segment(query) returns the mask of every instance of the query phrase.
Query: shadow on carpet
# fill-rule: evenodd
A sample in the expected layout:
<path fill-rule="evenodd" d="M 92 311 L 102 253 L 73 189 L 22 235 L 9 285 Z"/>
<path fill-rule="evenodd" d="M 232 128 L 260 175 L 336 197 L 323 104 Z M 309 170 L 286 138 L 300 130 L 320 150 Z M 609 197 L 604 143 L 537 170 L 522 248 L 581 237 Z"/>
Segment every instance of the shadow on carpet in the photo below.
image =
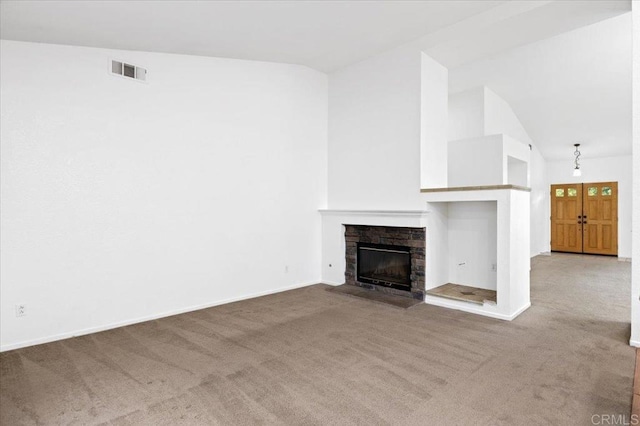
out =
<path fill-rule="evenodd" d="M 424 302 L 423 301 L 411 298 L 388 294 L 373 290 L 369 290 L 352 285 L 344 284 L 343 285 L 327 288 L 326 291 L 343 295 L 364 299 L 375 302 L 393 306 L 398 308 L 407 309 Z"/>

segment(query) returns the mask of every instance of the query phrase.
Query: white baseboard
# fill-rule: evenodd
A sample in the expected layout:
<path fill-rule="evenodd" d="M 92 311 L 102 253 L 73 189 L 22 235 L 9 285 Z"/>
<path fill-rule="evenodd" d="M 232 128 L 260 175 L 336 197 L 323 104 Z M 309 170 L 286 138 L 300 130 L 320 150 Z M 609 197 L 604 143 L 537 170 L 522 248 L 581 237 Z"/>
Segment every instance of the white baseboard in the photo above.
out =
<path fill-rule="evenodd" d="M 629 344 L 631 346 L 640 348 L 640 341 L 630 339 Z"/>
<path fill-rule="evenodd" d="M 522 313 L 531 306 L 530 302 L 518 309 L 513 313 L 509 315 L 491 311 L 483 308 L 482 306 L 460 301 L 450 300 L 434 296 L 427 295 L 425 298 L 425 303 L 428 304 L 446 308 L 453 309 L 497 319 L 511 321 Z"/>
<path fill-rule="evenodd" d="M 317 284 L 322 281 L 318 280 L 317 281 L 295 284 L 294 285 L 233 298 L 226 299 L 210 303 L 192 306 L 173 310 L 161 313 L 105 325 L 87 328 L 20 342 L 7 344 L 0 346 L 0 352 L 2 352 L 66 339 L 94 333 L 148 321 L 199 310 L 230 303 L 273 294 Z"/>
<path fill-rule="evenodd" d="M 507 320 L 511 321 L 517 317 L 529 308 L 531 307 L 531 303 L 529 302 L 526 304 L 509 316 L 508 316 Z"/>

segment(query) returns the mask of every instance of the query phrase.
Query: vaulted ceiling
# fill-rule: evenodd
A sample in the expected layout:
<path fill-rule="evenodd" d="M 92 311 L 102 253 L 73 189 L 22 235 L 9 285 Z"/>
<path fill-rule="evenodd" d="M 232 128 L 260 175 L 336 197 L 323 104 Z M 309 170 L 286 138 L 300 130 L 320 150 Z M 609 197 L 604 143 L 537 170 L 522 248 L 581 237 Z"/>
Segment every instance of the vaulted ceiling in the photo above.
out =
<path fill-rule="evenodd" d="M 224 57 L 300 64 L 325 72 L 330 72 L 402 44 L 413 43 L 450 69 L 450 92 L 485 84 L 508 101 L 543 154 L 548 159 L 565 158 L 573 143 L 582 142 L 584 157 L 630 154 L 631 150 L 631 35 L 630 0 L 409 1 L 13 1 L 1 0 L 0 5 L 0 37 L 4 39 L 121 49 Z"/>
<path fill-rule="evenodd" d="M 504 1 L 286 1 L 4 1 L 0 2 L 1 12 L 1 38 L 6 39 L 110 48 L 224 57 L 300 64 L 328 72 L 384 51 L 502 4 Z"/>
<path fill-rule="evenodd" d="M 450 93 L 485 85 L 507 100 L 536 145 L 548 160 L 572 158 L 573 143 L 581 143 L 583 158 L 623 155 L 631 155 L 632 24 L 631 13 L 622 15 L 527 45 L 512 49 L 451 69 L 449 73 Z"/>

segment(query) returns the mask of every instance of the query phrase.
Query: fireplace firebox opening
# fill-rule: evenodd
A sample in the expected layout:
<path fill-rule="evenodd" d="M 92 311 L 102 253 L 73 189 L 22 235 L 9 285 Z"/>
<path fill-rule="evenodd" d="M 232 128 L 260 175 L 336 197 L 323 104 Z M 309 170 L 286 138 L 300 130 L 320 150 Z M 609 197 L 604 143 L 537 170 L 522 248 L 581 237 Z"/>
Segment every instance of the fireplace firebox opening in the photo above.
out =
<path fill-rule="evenodd" d="M 361 282 L 389 287 L 401 290 L 410 291 L 411 287 L 411 255 L 409 247 L 401 246 L 366 243 L 357 243 L 357 280 Z"/>
<path fill-rule="evenodd" d="M 425 286 L 426 228 L 344 224 L 345 234 L 345 283 L 389 294 L 405 297 L 424 300 Z"/>

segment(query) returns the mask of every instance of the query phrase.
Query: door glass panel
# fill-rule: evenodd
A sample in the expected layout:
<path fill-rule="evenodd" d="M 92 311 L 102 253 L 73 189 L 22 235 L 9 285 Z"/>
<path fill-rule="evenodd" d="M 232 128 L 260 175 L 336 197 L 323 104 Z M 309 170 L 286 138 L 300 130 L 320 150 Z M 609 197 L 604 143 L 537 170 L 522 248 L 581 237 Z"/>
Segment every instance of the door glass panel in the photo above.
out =
<path fill-rule="evenodd" d="M 588 190 L 588 196 L 597 196 L 597 187 L 589 187 Z"/>
<path fill-rule="evenodd" d="M 608 196 L 612 195 L 612 188 L 608 186 L 604 186 L 603 188 L 602 186 L 602 195 L 604 196 Z"/>
<path fill-rule="evenodd" d="M 556 189 L 556 197 L 564 197 L 564 189 Z"/>
<path fill-rule="evenodd" d="M 568 188 L 567 192 L 569 197 L 576 197 L 577 195 L 577 189 L 573 188 Z"/>

